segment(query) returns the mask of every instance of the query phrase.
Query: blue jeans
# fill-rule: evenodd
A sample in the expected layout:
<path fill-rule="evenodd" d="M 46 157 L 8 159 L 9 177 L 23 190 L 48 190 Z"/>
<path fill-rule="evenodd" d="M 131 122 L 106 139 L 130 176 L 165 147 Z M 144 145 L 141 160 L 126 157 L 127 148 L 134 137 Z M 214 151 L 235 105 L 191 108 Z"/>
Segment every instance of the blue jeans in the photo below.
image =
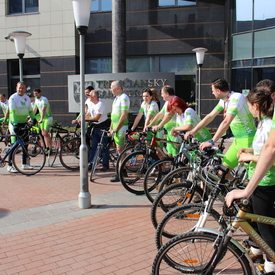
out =
<path fill-rule="evenodd" d="M 89 163 L 92 163 L 94 161 L 94 157 L 96 153 L 98 144 L 100 141 L 102 134 L 102 132 L 101 131 L 97 129 L 93 129 L 91 138 L 92 140 L 92 144 L 91 148 L 90 153 Z M 102 164 L 104 168 L 109 168 L 109 149 L 105 149 L 105 148 L 108 143 L 108 138 L 107 136 L 103 138 L 103 145 L 101 153 L 102 153 L 103 162 Z"/>

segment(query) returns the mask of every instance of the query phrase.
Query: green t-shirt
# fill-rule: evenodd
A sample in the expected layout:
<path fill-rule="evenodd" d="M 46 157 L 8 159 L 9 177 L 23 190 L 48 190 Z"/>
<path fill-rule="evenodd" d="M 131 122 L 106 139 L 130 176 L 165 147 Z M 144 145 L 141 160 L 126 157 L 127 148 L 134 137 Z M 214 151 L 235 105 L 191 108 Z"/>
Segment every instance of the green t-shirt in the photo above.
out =
<path fill-rule="evenodd" d="M 34 112 L 33 112 L 30 98 L 26 95 L 21 96 L 17 93 L 14 93 L 9 99 L 9 112 L 10 110 L 9 122 L 15 125 L 19 123 L 26 123 L 27 117 L 30 116 L 33 120 L 35 117 Z"/>
<path fill-rule="evenodd" d="M 122 113 L 122 111 L 129 111 L 130 103 L 130 101 L 128 95 L 124 93 L 119 94 L 121 95 L 116 96 L 113 102 L 112 107 L 111 119 L 113 126 L 113 128 L 118 123 Z M 128 125 L 128 117 L 124 122 L 123 126 Z"/>
<path fill-rule="evenodd" d="M 216 105 L 215 110 L 220 111 L 218 112 L 224 111 L 224 115 L 230 114 L 235 116 L 230 125 L 230 128 L 235 138 L 241 138 L 254 137 L 256 130 L 256 128 L 253 117 L 249 110 L 245 97 L 240 93 L 231 92 L 229 97 L 220 100 L 218 104 Z"/>

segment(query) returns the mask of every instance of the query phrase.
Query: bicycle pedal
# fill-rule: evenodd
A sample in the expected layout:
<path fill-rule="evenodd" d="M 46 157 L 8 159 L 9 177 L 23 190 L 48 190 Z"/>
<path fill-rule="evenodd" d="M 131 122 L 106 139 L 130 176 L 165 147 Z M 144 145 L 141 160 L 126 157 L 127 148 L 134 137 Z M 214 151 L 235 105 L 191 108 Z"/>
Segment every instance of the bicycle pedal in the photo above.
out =
<path fill-rule="evenodd" d="M 256 274 L 260 275 L 265 274 L 267 273 L 265 272 L 263 267 L 261 265 L 257 265 L 256 268 Z"/>

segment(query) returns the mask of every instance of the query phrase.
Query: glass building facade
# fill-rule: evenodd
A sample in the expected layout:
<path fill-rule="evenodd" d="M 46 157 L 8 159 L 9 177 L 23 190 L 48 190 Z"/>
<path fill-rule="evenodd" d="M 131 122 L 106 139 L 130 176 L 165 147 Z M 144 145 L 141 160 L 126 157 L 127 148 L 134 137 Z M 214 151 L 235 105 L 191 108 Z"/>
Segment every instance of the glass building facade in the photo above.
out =
<path fill-rule="evenodd" d="M 275 82 L 275 1 L 265 0 L 235 0 L 232 4 L 232 21 L 231 60 L 232 90 L 241 92 L 244 90 L 251 89 L 260 80 L 267 78 L 271 79 Z"/>

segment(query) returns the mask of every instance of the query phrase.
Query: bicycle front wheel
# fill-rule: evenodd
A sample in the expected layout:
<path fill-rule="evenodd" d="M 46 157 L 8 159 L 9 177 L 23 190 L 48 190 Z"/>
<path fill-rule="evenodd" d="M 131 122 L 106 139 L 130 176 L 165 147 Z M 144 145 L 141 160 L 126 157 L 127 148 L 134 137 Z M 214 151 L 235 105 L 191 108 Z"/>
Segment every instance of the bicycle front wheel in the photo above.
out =
<path fill-rule="evenodd" d="M 154 227 L 157 228 L 160 221 L 167 212 L 173 208 L 182 205 L 192 203 L 201 202 L 203 195 L 203 190 L 195 184 L 190 182 L 186 181 L 184 182 L 176 183 L 167 187 L 160 192 L 155 199 L 152 205 L 151 212 L 151 219 Z"/>
<path fill-rule="evenodd" d="M 16 147 L 13 153 L 12 157 L 12 161 L 14 166 L 17 171 L 25 175 L 33 175 L 41 171 L 43 168 L 45 164 L 46 160 L 46 156 L 44 151 L 41 146 L 35 143 L 27 142 L 25 143 L 24 144 L 24 148 L 20 145 Z M 32 154 L 33 150 L 35 150 L 35 152 L 41 152 L 38 154 Z"/>
<path fill-rule="evenodd" d="M 173 274 L 205 274 L 206 269 L 210 265 L 218 246 L 221 240 L 221 236 L 204 232 L 189 232 L 189 233 L 176 236 L 165 244 L 158 252 L 154 260 L 152 268 L 152 275 Z M 222 258 L 218 263 L 215 268 L 213 275 L 222 274 L 252 275 L 253 273 L 245 254 L 233 242 L 229 242 L 228 246 L 226 247 Z"/>
<path fill-rule="evenodd" d="M 79 138 L 74 138 L 65 142 L 60 151 L 60 156 L 59 154 L 61 164 L 67 169 L 70 170 L 79 170 L 80 164 L 80 159 L 79 150 L 81 143 L 81 139 Z"/>
<path fill-rule="evenodd" d="M 181 205 L 171 209 L 161 220 L 157 227 L 156 234 L 156 243 L 158 250 L 165 243 L 170 239 L 180 234 L 185 233 L 192 231 L 197 227 L 202 227 L 211 228 L 217 230 L 226 229 L 227 225 L 223 219 L 220 220 L 220 214 L 212 208 L 210 212 L 211 213 L 207 213 L 207 220 L 206 218 L 203 225 L 201 217 L 202 218 L 204 214 L 205 204 L 187 204 L 185 205 Z"/>
<path fill-rule="evenodd" d="M 93 181 L 93 176 L 95 173 L 96 168 L 99 163 L 100 159 L 101 151 L 102 147 L 99 145 L 97 148 L 97 150 L 93 160 L 92 169 L 91 167 L 90 181 Z"/>
<path fill-rule="evenodd" d="M 167 175 L 171 170 L 173 166 L 173 158 L 167 158 L 159 160 L 150 166 L 146 173 L 144 177 L 144 192 L 150 202 L 153 202 L 155 197 L 158 193 L 159 188 L 159 184 L 163 177 Z"/>
<path fill-rule="evenodd" d="M 119 173 L 120 180 L 125 189 L 132 193 L 139 195 L 144 194 L 143 183 L 143 178 L 146 172 L 150 166 L 158 160 L 158 157 L 154 154 L 150 153 L 149 155 L 144 151 L 137 151 L 127 156 L 123 161 L 120 168 Z"/>

